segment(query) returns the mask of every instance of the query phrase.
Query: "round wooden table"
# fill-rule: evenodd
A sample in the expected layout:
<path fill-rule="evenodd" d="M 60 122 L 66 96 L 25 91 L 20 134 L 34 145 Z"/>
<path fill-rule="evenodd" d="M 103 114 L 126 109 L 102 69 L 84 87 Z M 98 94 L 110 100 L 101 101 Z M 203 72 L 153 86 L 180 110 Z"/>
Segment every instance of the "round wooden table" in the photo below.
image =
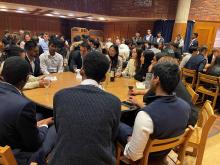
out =
<path fill-rule="evenodd" d="M 66 88 L 73 87 L 79 85 L 81 81 L 77 80 L 76 78 L 76 74 L 71 72 L 66 72 L 62 73 L 57 73 L 52 76 L 56 76 L 57 80 L 56 81 L 52 81 L 51 86 L 48 88 L 39 88 L 28 90 L 23 91 L 24 95 L 29 99 L 35 103 L 39 105 L 49 109 L 53 109 L 53 98 L 56 93 L 60 90 Z M 135 88 L 135 80 L 131 80 L 126 78 L 116 78 L 114 82 L 104 82 L 103 85 L 106 91 L 116 96 L 122 101 L 124 101 L 128 99 L 128 86 L 132 84 Z M 137 96 L 138 101 L 142 101 L 143 97 L 144 96 Z M 123 109 L 127 109 L 129 108 L 123 107 L 121 108 Z"/>

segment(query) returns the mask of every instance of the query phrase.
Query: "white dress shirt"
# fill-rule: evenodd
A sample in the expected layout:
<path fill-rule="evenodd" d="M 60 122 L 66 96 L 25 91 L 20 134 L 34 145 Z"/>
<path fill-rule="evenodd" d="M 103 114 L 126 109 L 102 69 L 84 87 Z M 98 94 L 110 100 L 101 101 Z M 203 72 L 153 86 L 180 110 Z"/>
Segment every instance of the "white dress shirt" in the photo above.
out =
<path fill-rule="evenodd" d="M 149 138 L 150 134 L 154 133 L 153 132 L 153 128 L 154 128 L 152 119 L 151 118 L 146 112 L 142 111 L 139 111 L 137 115 L 135 121 L 133 131 L 131 138 L 131 140 L 127 143 L 125 147 L 124 154 L 127 158 L 132 160 L 135 161 L 140 159 L 143 157 L 143 153 Z"/>
<path fill-rule="evenodd" d="M 92 85 L 101 89 L 103 89 L 101 85 L 99 84 L 98 83 L 98 82 L 92 79 L 86 79 L 82 81 L 81 84 L 82 85 Z"/>
<path fill-rule="evenodd" d="M 183 58 L 180 64 L 180 68 L 184 68 L 186 64 L 189 60 L 191 58 L 192 54 L 188 53 L 183 57 Z"/>
<path fill-rule="evenodd" d="M 40 67 L 43 74 L 46 74 L 58 72 L 63 72 L 63 59 L 62 55 L 59 54 L 55 52 L 55 55 L 53 56 L 50 55 L 49 51 L 47 51 L 42 54 L 41 54 L 39 58 L 40 58 Z"/>

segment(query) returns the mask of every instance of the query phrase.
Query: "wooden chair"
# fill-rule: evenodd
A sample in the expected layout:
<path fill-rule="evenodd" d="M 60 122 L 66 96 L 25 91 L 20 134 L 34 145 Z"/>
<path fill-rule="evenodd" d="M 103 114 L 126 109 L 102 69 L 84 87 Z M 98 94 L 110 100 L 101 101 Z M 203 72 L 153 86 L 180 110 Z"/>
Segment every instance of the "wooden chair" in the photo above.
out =
<path fill-rule="evenodd" d="M 144 151 L 143 155 L 144 155 L 142 159 L 141 158 L 138 162 L 134 162 L 128 159 L 129 163 L 129 164 L 142 165 L 147 165 L 148 163 L 148 157 L 150 153 L 162 151 L 173 148 L 179 146 L 178 159 L 179 164 L 182 165 L 184 160 L 185 154 L 185 150 L 189 139 L 193 132 L 193 128 L 191 127 L 189 127 L 183 134 L 177 137 L 166 139 L 159 140 L 157 139 L 149 139 Z M 123 160 L 124 156 L 122 156 L 123 154 L 123 150 L 124 150 L 123 146 L 118 143 L 117 142 L 116 155 L 116 164 L 119 165 L 120 165 L 120 161 Z"/>
<path fill-rule="evenodd" d="M 216 103 L 217 99 L 220 94 L 219 92 L 220 86 L 220 77 L 217 77 L 204 74 L 200 73 L 198 75 L 198 79 L 196 87 L 196 92 L 201 93 L 202 93 L 202 103 L 204 100 L 204 96 L 206 95 L 210 96 L 214 98 L 212 102 L 212 106 L 214 110 Z M 206 86 L 210 86 L 211 87 L 206 87 Z"/>
<path fill-rule="evenodd" d="M 199 97 L 199 95 L 194 91 L 190 85 L 186 85 L 186 88 L 190 95 L 191 95 L 192 103 L 195 105 Z"/>
<path fill-rule="evenodd" d="M 187 145 L 193 148 L 193 152 L 190 153 L 190 155 L 195 156 L 197 157 L 196 161 L 196 165 L 201 165 L 202 163 L 203 156 L 207 139 L 208 135 L 208 133 L 210 129 L 217 117 L 214 115 L 214 111 L 211 105 L 211 102 L 207 100 L 203 106 L 200 113 L 197 125 Z"/>
<path fill-rule="evenodd" d="M 184 68 L 182 68 L 181 72 L 181 76 L 183 83 L 185 86 L 188 85 L 190 85 L 193 89 L 195 87 L 196 83 L 197 74 L 196 70 L 192 70 Z M 192 78 L 192 82 L 190 83 L 186 81 L 186 78 Z"/>
<path fill-rule="evenodd" d="M 4 146 L 6 147 L 0 147 L 0 165 L 17 165 L 17 163 L 12 152 L 11 148 L 8 146 Z"/>
<path fill-rule="evenodd" d="M 12 152 L 12 151 L 10 147 L 6 145 L 5 147 L 1 147 L 0 145 L 0 165 L 17 165 L 17 163 Z M 29 165 L 38 165 L 38 164 L 33 162 Z"/>

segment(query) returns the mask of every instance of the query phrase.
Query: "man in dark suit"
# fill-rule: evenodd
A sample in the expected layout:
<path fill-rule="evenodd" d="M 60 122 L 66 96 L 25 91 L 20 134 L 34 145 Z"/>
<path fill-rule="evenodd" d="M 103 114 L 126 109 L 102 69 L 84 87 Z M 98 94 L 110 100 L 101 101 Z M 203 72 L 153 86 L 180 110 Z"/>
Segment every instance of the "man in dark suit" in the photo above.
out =
<path fill-rule="evenodd" d="M 25 56 L 25 58 L 28 63 L 29 63 L 29 67 L 31 74 L 32 74 L 37 77 L 37 76 L 41 75 L 40 66 L 39 53 L 39 49 L 36 42 L 32 40 L 31 40 L 25 43 L 26 58 Z"/>
<path fill-rule="evenodd" d="M 205 58 L 208 51 L 208 50 L 207 46 L 202 46 L 199 50 L 199 54 L 195 56 L 192 56 L 188 61 L 185 66 L 185 68 L 193 70 L 196 70 L 198 72 L 203 72 L 205 68 L 205 66 L 207 62 L 206 58 Z"/>
<path fill-rule="evenodd" d="M 46 138 L 48 130 L 48 125 L 52 124 L 53 122 L 52 118 L 50 118 L 36 122 L 35 105 L 30 101 L 23 97 L 21 91 L 25 84 L 28 78 L 29 72 L 29 65 L 25 60 L 20 57 L 10 57 L 5 61 L 1 75 L 2 81 L 0 81 L 0 100 L 1 104 L 0 109 L 0 145 L 2 146 L 9 145 L 13 149 L 14 153 L 19 165 L 27 165 L 29 160 L 34 160 L 44 165 L 44 156 L 50 147 L 51 142 L 47 143 L 44 139 Z"/>
<path fill-rule="evenodd" d="M 144 41 L 153 42 L 154 40 L 154 38 L 152 34 L 151 35 L 151 30 L 148 29 L 147 31 L 147 35 L 144 37 Z"/>
<path fill-rule="evenodd" d="M 8 30 L 5 30 L 4 35 L 2 39 L 2 43 L 3 43 L 5 47 L 10 44 L 10 37 L 9 39 L 10 34 Z"/>
<path fill-rule="evenodd" d="M 83 78 L 81 85 L 75 87 L 62 90 L 57 93 L 54 98 L 54 114 L 55 124 L 58 136 L 55 148 L 50 161 L 49 160 L 49 165 L 114 165 L 116 164 L 114 153 L 114 142 L 117 132 L 120 116 L 121 104 L 119 99 L 111 94 L 106 92 L 99 88 L 99 83 L 105 80 L 105 75 L 109 68 L 109 61 L 106 56 L 98 52 L 94 51 L 88 54 L 84 59 L 81 74 Z"/>
<path fill-rule="evenodd" d="M 87 42 L 82 42 L 84 43 L 80 44 L 80 51 L 78 50 L 72 50 L 69 57 L 69 70 L 75 72 L 75 69 L 81 69 L 82 67 L 82 63 L 83 59 L 88 53 L 89 51 L 90 53 L 91 48 Z"/>
<path fill-rule="evenodd" d="M 198 47 L 199 43 L 198 42 L 198 38 L 197 40 L 198 36 L 198 33 L 193 33 L 192 35 L 192 39 L 190 43 L 190 46 L 188 47 L 195 46 L 193 47 Z"/>

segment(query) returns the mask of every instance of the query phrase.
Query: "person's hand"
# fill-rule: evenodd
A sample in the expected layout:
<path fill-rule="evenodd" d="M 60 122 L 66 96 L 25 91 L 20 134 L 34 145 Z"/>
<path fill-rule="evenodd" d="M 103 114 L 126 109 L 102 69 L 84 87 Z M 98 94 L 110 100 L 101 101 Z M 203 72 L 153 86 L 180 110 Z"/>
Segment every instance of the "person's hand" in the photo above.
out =
<path fill-rule="evenodd" d="M 139 102 L 137 100 L 134 96 L 129 96 L 128 101 L 132 103 L 133 104 L 138 106 Z"/>
<path fill-rule="evenodd" d="M 116 77 L 121 77 L 122 74 L 120 73 L 116 73 Z"/>
<path fill-rule="evenodd" d="M 48 118 L 41 120 L 37 122 L 37 126 L 39 127 L 43 125 L 50 125 L 54 123 L 53 117 L 49 117 L 51 118 Z"/>
<path fill-rule="evenodd" d="M 138 95 L 138 92 L 136 90 L 132 89 L 128 91 L 128 95 L 130 96 L 134 96 Z"/>
<path fill-rule="evenodd" d="M 129 136 L 127 139 L 127 143 L 131 141 L 132 136 Z"/>
<path fill-rule="evenodd" d="M 45 80 L 41 79 L 37 82 L 39 82 L 39 86 L 40 88 L 44 87 L 44 81 Z"/>
<path fill-rule="evenodd" d="M 133 96 L 129 96 L 129 97 L 128 101 L 137 106 L 141 108 L 143 108 L 145 106 L 144 103 L 138 102 L 136 98 Z"/>

